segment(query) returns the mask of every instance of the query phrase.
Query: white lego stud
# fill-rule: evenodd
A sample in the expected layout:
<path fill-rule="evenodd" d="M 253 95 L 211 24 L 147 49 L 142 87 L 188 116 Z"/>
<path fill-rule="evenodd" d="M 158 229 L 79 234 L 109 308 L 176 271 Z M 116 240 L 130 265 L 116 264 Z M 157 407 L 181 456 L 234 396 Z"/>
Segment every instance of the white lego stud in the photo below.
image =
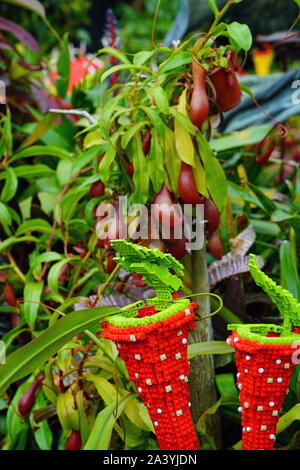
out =
<path fill-rule="evenodd" d="M 141 355 L 139 354 L 135 354 L 135 359 L 137 360 L 141 360 Z"/>
<path fill-rule="evenodd" d="M 267 383 L 273 383 L 273 378 L 267 378 Z"/>
<path fill-rule="evenodd" d="M 251 427 L 249 425 L 247 428 L 246 426 L 246 431 L 249 432 L 251 431 Z"/>
<path fill-rule="evenodd" d="M 171 392 L 172 390 L 172 389 L 171 385 L 169 385 L 165 386 L 166 393 L 167 392 Z"/>
<path fill-rule="evenodd" d="M 147 378 L 146 381 L 147 386 L 148 385 L 152 385 L 152 382 L 150 378 Z"/>
<path fill-rule="evenodd" d="M 188 402 L 188 406 L 191 407 L 191 402 Z"/>
<path fill-rule="evenodd" d="M 190 309 L 185 309 L 185 313 L 187 317 L 188 316 L 191 314 Z"/>
<path fill-rule="evenodd" d="M 272 412 L 272 416 L 278 416 L 278 410 L 273 410 Z"/>
<path fill-rule="evenodd" d="M 250 355 L 246 355 L 245 359 L 248 361 L 251 359 Z"/>
<path fill-rule="evenodd" d="M 249 408 L 249 403 L 247 402 L 245 402 L 244 405 L 245 408 Z"/>
<path fill-rule="evenodd" d="M 276 404 L 272 401 L 270 401 L 269 404 L 270 407 L 274 407 L 275 405 Z"/>
<path fill-rule="evenodd" d="M 136 340 L 136 339 L 135 335 L 130 335 L 130 340 L 131 342 L 135 342 Z"/>
<path fill-rule="evenodd" d="M 239 389 L 240 391 L 242 389 L 242 385 L 240 382 L 237 386 Z"/>
<path fill-rule="evenodd" d="M 261 425 L 261 431 L 266 431 L 267 430 L 267 426 L 265 425 Z"/>
<path fill-rule="evenodd" d="M 186 344 L 187 343 L 187 339 L 185 338 L 183 338 L 182 341 L 183 344 Z"/>
<path fill-rule="evenodd" d="M 274 434 L 270 434 L 269 438 L 272 440 L 275 440 L 275 435 Z"/>
<path fill-rule="evenodd" d="M 142 388 L 140 387 L 138 387 L 138 392 L 141 393 L 142 393 Z"/>
<path fill-rule="evenodd" d="M 284 366 L 285 369 L 289 369 L 290 368 L 290 364 L 289 363 L 285 363 Z"/>
<path fill-rule="evenodd" d="M 238 412 L 242 412 L 242 407 L 240 405 L 238 408 Z"/>
<path fill-rule="evenodd" d="M 248 369 L 244 369 L 244 372 L 247 373 L 249 372 Z"/>
<path fill-rule="evenodd" d="M 231 342 L 230 338 L 227 338 L 226 341 L 226 343 L 230 345 L 231 343 Z"/>
<path fill-rule="evenodd" d="M 117 347 L 120 349 L 121 348 L 121 344 L 119 343 L 117 343 Z"/>
<path fill-rule="evenodd" d="M 278 365 L 281 364 L 281 360 L 279 359 L 277 359 L 276 361 L 276 365 L 277 363 Z"/>
<path fill-rule="evenodd" d="M 236 337 L 232 340 L 236 343 L 239 341 L 238 337 Z"/>
<path fill-rule="evenodd" d="M 280 377 L 278 377 L 277 380 L 278 383 L 282 383 L 283 379 Z"/>
<path fill-rule="evenodd" d="M 184 381 L 187 382 L 188 382 L 188 378 L 189 377 L 185 376 Z"/>
<path fill-rule="evenodd" d="M 263 411 L 263 406 L 259 405 L 258 407 L 257 405 L 257 411 Z"/>
<path fill-rule="evenodd" d="M 259 367 L 258 372 L 262 374 L 263 372 L 264 374 L 264 368 L 260 368 Z"/>
<path fill-rule="evenodd" d="M 139 378 L 139 375 L 136 371 L 135 376 L 137 378 Z"/>
<path fill-rule="evenodd" d="M 180 380 L 184 380 L 185 379 L 185 375 L 183 374 L 182 374 L 179 376 Z"/>
<path fill-rule="evenodd" d="M 162 409 L 158 408 L 157 411 L 158 414 L 162 414 Z"/>
<path fill-rule="evenodd" d="M 179 416 L 181 416 L 183 414 L 182 409 L 180 409 L 176 411 L 176 415 Z"/>
<path fill-rule="evenodd" d="M 183 330 L 179 330 L 177 333 L 178 336 L 181 336 L 183 334 L 182 331 Z"/>
<path fill-rule="evenodd" d="M 237 379 L 240 375 L 240 373 L 237 373 Z"/>
<path fill-rule="evenodd" d="M 154 426 L 158 427 L 157 426 L 160 424 L 156 421 L 154 421 Z"/>
<path fill-rule="evenodd" d="M 160 360 L 163 361 L 167 359 L 166 354 L 162 354 L 161 356 L 160 354 Z"/>
<path fill-rule="evenodd" d="M 182 357 L 180 352 L 178 353 L 176 353 L 175 356 L 176 360 L 180 359 Z"/>

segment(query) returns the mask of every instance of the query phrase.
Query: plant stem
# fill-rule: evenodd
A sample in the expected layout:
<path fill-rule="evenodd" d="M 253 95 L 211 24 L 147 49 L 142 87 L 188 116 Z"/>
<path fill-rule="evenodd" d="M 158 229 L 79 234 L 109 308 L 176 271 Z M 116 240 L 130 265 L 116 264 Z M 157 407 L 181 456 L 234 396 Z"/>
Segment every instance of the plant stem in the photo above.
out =
<path fill-rule="evenodd" d="M 201 415 L 213 405 L 216 403 L 217 399 L 215 380 L 214 364 L 212 355 L 199 355 L 191 358 L 191 363 L 189 381 L 189 387 L 192 405 L 191 410 L 194 423 L 197 423 Z M 192 252 L 192 273 L 193 293 L 198 293 L 209 292 L 209 288 L 205 245 L 201 250 L 196 250 Z M 196 328 L 190 332 L 189 339 L 190 344 L 209 341 L 213 340 L 213 333 L 212 329 L 211 318 L 196 322 Z M 206 416 L 206 425 L 207 433 L 213 437 L 218 448 L 221 446 L 221 437 L 220 422 L 218 412 L 213 415 Z M 198 296 L 196 300 L 199 312 L 202 317 L 210 314 L 210 301 L 209 296 Z"/>
<path fill-rule="evenodd" d="M 24 275 L 17 265 L 11 253 L 7 252 L 6 255 L 12 267 L 16 273 L 22 281 L 24 283 L 26 283 L 26 279 Z"/>
<path fill-rule="evenodd" d="M 228 10 L 234 2 L 236 0 L 228 0 L 224 7 L 219 11 L 214 20 L 209 30 L 205 36 L 197 41 L 194 47 L 194 51 L 196 51 L 200 49 L 204 44 L 204 43 L 208 38 L 208 37 L 212 35 L 215 28 L 224 15 L 226 14 Z"/>

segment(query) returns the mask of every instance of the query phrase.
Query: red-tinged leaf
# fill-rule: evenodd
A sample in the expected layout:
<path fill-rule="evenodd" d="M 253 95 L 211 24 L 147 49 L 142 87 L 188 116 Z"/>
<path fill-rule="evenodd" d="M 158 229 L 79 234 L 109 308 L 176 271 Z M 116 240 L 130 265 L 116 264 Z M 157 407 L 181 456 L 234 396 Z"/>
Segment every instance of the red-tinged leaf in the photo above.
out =
<path fill-rule="evenodd" d="M 37 0 L 6 0 L 6 2 L 23 7 L 33 11 L 43 17 L 46 17 L 46 14 L 44 6 Z"/>
<path fill-rule="evenodd" d="M 21 147 L 22 149 L 31 145 L 36 142 L 55 124 L 57 119 L 57 115 L 49 113 L 44 116 L 37 124 L 32 133 L 26 138 Z"/>
<path fill-rule="evenodd" d="M 5 18 L 1 17 L 0 18 L 0 30 L 5 31 L 7 31 L 11 33 L 21 42 L 30 49 L 36 53 L 39 54 L 40 50 L 39 44 L 37 42 L 34 37 L 23 28 L 17 24 Z"/>

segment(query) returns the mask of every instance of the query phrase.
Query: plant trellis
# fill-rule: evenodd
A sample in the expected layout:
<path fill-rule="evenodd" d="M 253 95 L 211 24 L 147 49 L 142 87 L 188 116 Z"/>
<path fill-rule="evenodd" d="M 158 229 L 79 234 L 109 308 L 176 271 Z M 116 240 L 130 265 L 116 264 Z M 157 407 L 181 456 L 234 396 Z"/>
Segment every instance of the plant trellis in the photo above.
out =
<path fill-rule="evenodd" d="M 237 379 L 241 407 L 243 432 L 242 437 L 242 450 L 273 450 L 276 433 L 276 427 L 280 416 L 280 412 L 296 362 L 293 358 L 296 343 L 300 337 L 300 305 L 290 292 L 279 286 L 259 269 L 256 257 L 252 254 L 250 258 L 249 269 L 254 281 L 267 293 L 283 315 L 283 326 L 267 324 L 229 325 L 227 329 L 234 330 L 227 342 L 236 349 L 235 355 L 238 372 Z"/>
<path fill-rule="evenodd" d="M 175 275 L 170 273 L 169 269 L 180 275 L 184 272 L 182 266 L 171 254 L 163 254 L 159 249 L 149 249 L 130 243 L 125 240 L 115 240 L 110 243 L 119 254 L 115 259 L 118 264 L 128 271 L 143 274 L 143 281 L 156 290 L 156 298 L 148 299 L 146 305 L 142 300 L 121 309 L 121 314 L 111 318 L 105 324 L 103 333 L 104 337 L 115 341 L 121 358 L 125 361 L 130 380 L 134 382 L 137 390 L 147 408 L 154 427 L 160 449 L 167 450 L 198 450 L 198 441 L 191 417 L 188 386 L 189 364 L 187 357 L 187 346 L 189 330 L 195 328 L 194 317 L 194 311 L 196 304 L 186 299 L 180 299 L 175 292 L 181 285 L 180 279 Z"/>

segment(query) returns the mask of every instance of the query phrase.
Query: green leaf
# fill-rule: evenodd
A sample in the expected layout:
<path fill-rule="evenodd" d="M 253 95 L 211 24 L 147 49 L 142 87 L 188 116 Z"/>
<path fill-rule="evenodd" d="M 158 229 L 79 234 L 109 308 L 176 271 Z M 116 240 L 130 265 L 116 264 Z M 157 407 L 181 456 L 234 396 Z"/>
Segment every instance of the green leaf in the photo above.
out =
<path fill-rule="evenodd" d="M 101 83 L 103 83 L 107 77 L 108 77 L 114 73 L 117 72 L 124 70 L 129 70 L 127 71 L 133 70 L 133 71 L 137 70 L 144 71 L 150 74 L 151 75 L 153 75 L 151 69 L 148 67 L 135 65 L 130 63 L 131 64 L 127 64 L 117 65 L 110 68 L 105 72 L 101 75 Z"/>
<path fill-rule="evenodd" d="M 17 238 L 13 236 L 14 237 L 9 237 L 4 240 L 4 241 L 0 243 L 0 253 L 4 252 L 5 251 L 11 246 L 18 243 L 22 243 L 24 242 L 31 241 L 36 243 L 40 243 L 42 241 L 41 240 L 33 236 L 26 236 Z M 0 206 L 1 208 L 1 204 L 0 202 Z"/>
<path fill-rule="evenodd" d="M 22 432 L 27 431 L 28 429 L 28 423 L 22 417 L 17 414 L 15 410 L 18 409 L 18 404 L 21 397 L 29 388 L 33 379 L 30 377 L 27 381 L 23 383 L 18 387 L 16 392 L 9 406 L 7 413 L 7 422 L 6 420 L 7 427 L 7 431 L 8 435 L 11 440 L 11 445 L 15 448 L 20 440 Z M 0 371 L 3 366 L 0 366 Z"/>
<path fill-rule="evenodd" d="M 233 22 L 233 23 L 227 25 L 227 29 L 230 37 L 232 39 L 233 43 L 237 45 L 239 49 L 242 49 L 246 51 L 249 51 L 252 45 L 252 36 L 251 32 L 249 28 L 246 24 L 241 24 L 237 22 Z"/>
<path fill-rule="evenodd" d="M 130 60 L 127 57 L 124 53 L 114 48 L 110 47 L 100 49 L 97 53 L 97 55 L 106 54 L 110 55 L 118 59 L 119 61 L 124 63 L 125 64 L 131 64 Z"/>
<path fill-rule="evenodd" d="M 182 51 L 184 52 L 177 53 L 172 57 L 171 57 L 161 64 L 159 68 L 161 73 L 169 72 L 171 70 L 177 69 L 187 64 L 192 62 L 192 56 L 191 52 L 186 51 Z"/>
<path fill-rule="evenodd" d="M 34 156 L 38 156 L 47 155 L 56 157 L 65 160 L 69 160 L 74 161 L 74 154 L 62 148 L 50 145 L 31 145 L 30 147 L 16 152 L 11 159 L 10 162 L 12 162 L 22 158 L 26 158 Z"/>
<path fill-rule="evenodd" d="M 36 164 L 32 165 L 22 165 L 14 167 L 14 172 L 16 177 L 25 178 L 31 178 L 49 176 L 54 176 L 52 175 L 56 172 L 44 164 Z M 4 177 L 4 172 L 2 175 L 0 172 L 0 180 L 5 178 Z"/>
<path fill-rule="evenodd" d="M 163 145 L 163 154 L 166 171 L 166 175 L 165 182 L 169 190 L 177 195 L 178 195 L 178 180 L 180 172 L 181 166 L 181 160 L 178 155 L 175 144 L 175 139 L 174 132 L 166 126 L 165 135 Z"/>
<path fill-rule="evenodd" d="M 72 257 L 63 259 L 54 264 L 50 269 L 48 273 L 48 283 L 49 287 L 52 292 L 53 293 L 58 295 L 59 294 L 58 289 L 58 283 L 59 275 L 61 270 L 64 265 L 75 260 L 81 259 L 78 257 L 74 256 Z"/>
<path fill-rule="evenodd" d="M 163 136 L 164 136 L 165 132 L 165 127 L 163 122 L 158 112 L 154 109 L 149 107 L 141 106 L 140 109 L 142 109 L 147 116 L 148 117 L 157 133 Z"/>
<path fill-rule="evenodd" d="M 133 64 L 138 66 L 142 65 L 149 60 L 153 56 L 156 51 L 154 50 L 150 51 L 141 51 L 134 55 Z"/>
<path fill-rule="evenodd" d="M 115 402 L 105 408 L 98 414 L 93 427 L 89 438 L 83 450 L 107 450 L 110 442 L 111 438 L 112 431 L 116 421 L 119 417 L 123 411 L 127 403 L 134 398 L 134 395 L 129 394 L 118 402 L 118 407 Z"/>
<path fill-rule="evenodd" d="M 46 14 L 44 6 L 37 0 L 5 0 L 6 2 L 19 6 L 21 6 L 35 12 L 36 13 L 45 18 Z"/>
<path fill-rule="evenodd" d="M 182 113 L 177 111 L 175 107 L 171 107 L 170 109 L 170 113 L 172 114 L 174 118 L 178 119 L 178 120 L 180 123 L 191 135 L 195 136 L 196 134 L 195 128 L 188 117 Z"/>
<path fill-rule="evenodd" d="M 149 155 L 147 161 L 147 165 L 150 178 L 152 182 L 153 188 L 155 193 L 159 192 L 164 181 L 163 153 L 162 149 L 163 147 L 161 140 L 154 130 L 152 132 L 151 145 Z"/>
<path fill-rule="evenodd" d="M 218 391 L 221 395 L 232 395 L 238 397 L 239 396 L 237 387 L 236 386 L 234 375 L 231 373 L 223 373 L 221 374 L 217 374 L 216 377 L 216 383 Z"/>
<path fill-rule="evenodd" d="M 234 348 L 230 346 L 224 341 L 207 341 L 209 342 L 195 343 L 188 346 L 188 357 L 189 359 L 199 354 L 227 354 L 231 352 L 234 352 Z"/>
<path fill-rule="evenodd" d="M 60 393 L 57 398 L 57 412 L 60 423 L 64 431 L 69 432 L 67 431 L 78 430 L 79 428 L 79 424 L 78 413 L 75 407 L 74 398 L 72 393 L 69 389 L 64 393 Z"/>
<path fill-rule="evenodd" d="M 157 86 L 152 89 L 151 88 L 151 93 L 157 106 L 161 112 L 165 114 L 169 114 L 169 101 L 165 92 L 162 87 L 158 86 Z"/>
<path fill-rule="evenodd" d="M 81 435 L 82 447 L 84 447 L 89 437 L 91 431 L 89 423 L 85 412 L 83 396 L 83 390 L 79 390 L 77 393 L 76 397 L 76 401 L 78 413 L 79 423 L 80 433 Z"/>
<path fill-rule="evenodd" d="M 99 166 L 99 174 L 101 179 L 105 184 L 108 182 L 110 175 L 110 168 L 114 160 L 116 155 L 116 151 L 117 141 L 120 135 L 123 131 L 123 127 L 121 127 L 110 137 L 107 150 L 105 153 L 104 157 L 103 157 Z"/>
<path fill-rule="evenodd" d="M 216 17 L 216 15 L 217 15 L 219 11 L 216 4 L 216 0 L 207 0 L 209 6 L 212 11 Z"/>
<path fill-rule="evenodd" d="M 37 193 L 37 196 L 40 202 L 42 211 L 46 214 L 48 215 L 53 212 L 55 206 L 57 202 L 57 195 L 53 193 L 41 191 Z"/>
<path fill-rule="evenodd" d="M 41 280 L 41 282 L 27 282 L 24 288 L 24 312 L 26 321 L 31 329 L 33 329 L 36 319 L 39 307 L 38 302 L 40 302 L 41 296 L 43 289 L 44 284 Z"/>
<path fill-rule="evenodd" d="M 262 220 L 251 218 L 250 221 L 251 225 L 253 225 L 253 227 L 256 233 L 269 236 L 276 237 L 280 234 L 280 227 L 276 224 L 269 221 Z"/>
<path fill-rule="evenodd" d="M 41 366 L 54 354 L 70 340 L 79 333 L 99 322 L 110 315 L 118 313 L 119 309 L 111 307 L 98 307 L 85 310 L 87 309 L 72 312 L 63 318 L 58 320 L 49 328 L 44 331 L 35 339 L 29 343 L 15 351 L 6 358 L 6 364 L 0 366 L 0 396 L 4 393 L 11 383 L 21 379 L 34 371 Z"/>
<path fill-rule="evenodd" d="M 128 145 L 130 141 L 135 135 L 137 132 L 141 130 L 144 126 L 148 126 L 149 125 L 149 121 L 140 121 L 135 124 L 136 125 L 130 126 L 130 127 L 123 135 L 121 139 L 121 147 L 125 150 Z"/>
<path fill-rule="evenodd" d="M 0 134 L 2 137 L 0 140 L 0 157 L 5 153 L 7 157 L 10 157 L 12 151 L 13 141 L 11 125 L 11 114 L 8 106 L 7 108 L 6 115 L 3 119 L 3 123 L 1 127 L 0 128 Z"/>
<path fill-rule="evenodd" d="M 128 95 L 128 92 L 119 92 L 115 97 L 108 100 L 104 107 L 103 107 L 101 116 L 105 127 L 109 128 L 110 126 L 110 119 L 112 114 L 116 109 L 118 103 Z M 101 133 L 103 137 L 103 133 L 101 132 Z"/>
<path fill-rule="evenodd" d="M 99 148 L 97 147 L 93 147 L 87 150 L 77 157 L 73 164 L 71 175 L 72 176 L 76 175 L 80 170 L 88 165 L 94 160 L 96 159 L 99 154 Z"/>
<path fill-rule="evenodd" d="M 11 217 L 10 213 L 5 205 L 1 202 L 0 203 L 0 222 L 5 223 L 3 224 L 11 225 L 12 221 L 12 217 Z M 1 247 L 1 243 L 0 245 Z"/>
<path fill-rule="evenodd" d="M 50 251 L 49 252 L 45 252 L 36 257 L 32 263 L 30 263 L 31 270 L 32 269 L 33 269 L 40 264 L 46 262 L 57 261 L 61 259 L 62 257 L 62 255 L 56 252 Z"/>
<path fill-rule="evenodd" d="M 280 263 L 281 283 L 282 287 L 283 287 L 292 293 L 297 300 L 300 301 L 300 281 L 298 272 L 298 268 L 296 262 L 296 249 L 295 245 L 290 242 L 285 240 L 281 243 L 280 248 Z"/>
<path fill-rule="evenodd" d="M 55 124 L 57 119 L 57 115 L 53 113 L 47 113 L 36 125 L 33 131 L 25 140 L 21 146 L 21 150 L 22 149 L 31 145 L 35 142 L 39 140 L 51 127 Z"/>
<path fill-rule="evenodd" d="M 42 219 L 34 219 L 26 221 L 19 226 L 16 232 L 16 236 L 18 236 L 22 234 L 35 231 L 43 233 L 51 233 L 53 232 L 53 228 L 51 226 L 46 220 Z"/>
<path fill-rule="evenodd" d="M 203 166 L 199 158 L 197 156 L 195 159 L 195 167 L 192 169 L 198 193 L 203 194 L 206 198 L 210 198 L 207 190 L 206 181 L 206 174 L 204 170 Z"/>
<path fill-rule="evenodd" d="M 262 189 L 252 183 L 248 182 L 249 186 L 253 192 L 259 200 L 263 207 L 264 211 L 268 214 L 276 209 L 276 206 L 274 202 L 264 193 Z"/>
<path fill-rule="evenodd" d="M 1 194 L 1 198 L 2 202 L 7 202 L 11 200 L 14 196 L 17 190 L 18 184 L 18 180 L 15 175 L 15 173 L 12 167 L 8 167 L 5 171 L 5 184 L 2 190 Z"/>
<path fill-rule="evenodd" d="M 70 70 L 70 59 L 68 43 L 68 35 L 69 34 L 65 33 L 62 39 L 61 49 L 60 52 L 57 63 L 57 76 L 56 87 L 58 95 L 63 98 L 66 96 L 69 84 Z"/>
<path fill-rule="evenodd" d="M 142 145 L 141 137 L 139 133 L 137 133 L 134 141 L 133 142 L 133 154 L 132 158 L 134 169 L 133 178 L 133 182 L 135 186 L 135 191 L 133 195 L 132 201 L 133 203 L 144 204 L 148 201 L 149 180 L 149 176 L 147 168 L 147 164 L 145 156 L 143 152 Z"/>
<path fill-rule="evenodd" d="M 96 145 L 98 146 L 103 145 L 106 141 L 104 140 L 102 135 L 100 131 L 92 131 L 87 134 L 84 139 L 83 146 L 85 150 L 91 147 Z"/>
<path fill-rule="evenodd" d="M 52 443 L 53 437 L 50 427 L 46 419 L 36 424 L 34 420 L 34 411 L 44 407 L 49 403 L 45 399 L 42 393 L 39 393 L 35 401 L 35 403 L 31 413 L 29 419 L 33 432 L 34 437 L 37 444 L 41 450 L 51 450 Z"/>
<path fill-rule="evenodd" d="M 209 145 L 204 136 L 199 132 L 197 134 L 197 139 L 199 154 L 202 160 L 206 175 L 206 182 L 207 188 L 213 200 L 221 213 L 224 208 L 227 200 L 227 180 L 225 174 L 221 165 L 217 159 L 213 154 L 212 150 Z"/>
<path fill-rule="evenodd" d="M 226 151 L 231 149 L 243 147 L 247 145 L 252 145 L 257 143 L 261 141 L 271 129 L 273 127 L 269 125 L 264 125 L 260 126 L 254 126 L 232 134 L 224 137 L 213 139 L 209 142 L 211 147 L 218 152 Z"/>
<path fill-rule="evenodd" d="M 73 165 L 73 161 L 61 159 L 58 163 L 57 165 L 56 172 L 57 179 L 59 183 L 62 187 L 66 185 L 70 180 L 71 178 Z"/>
<path fill-rule="evenodd" d="M 174 129 L 176 149 L 178 154 L 182 161 L 194 167 L 195 166 L 194 153 L 194 148 L 192 140 L 190 134 L 182 124 L 177 115 L 174 121 Z M 187 116 L 186 103 L 186 95 L 187 89 L 184 89 L 179 99 L 179 102 L 177 110 L 184 115 Z"/>

